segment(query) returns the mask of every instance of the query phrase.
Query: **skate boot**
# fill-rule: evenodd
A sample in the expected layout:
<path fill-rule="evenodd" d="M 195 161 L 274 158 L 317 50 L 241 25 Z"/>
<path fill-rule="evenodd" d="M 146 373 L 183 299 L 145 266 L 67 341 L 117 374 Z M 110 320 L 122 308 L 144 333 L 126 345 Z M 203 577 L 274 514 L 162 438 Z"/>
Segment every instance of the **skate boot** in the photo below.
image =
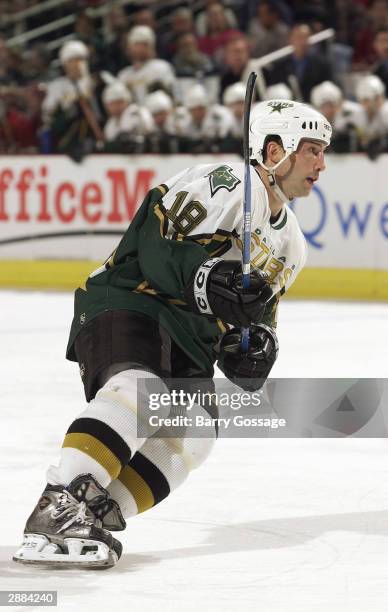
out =
<path fill-rule="evenodd" d="M 123 517 L 119 506 L 116 501 L 111 498 L 109 492 L 100 485 L 91 474 L 81 474 L 74 479 L 71 484 L 71 494 L 80 502 L 85 502 L 96 518 L 101 520 L 102 527 L 110 531 L 123 531 L 126 527 L 126 523 Z"/>
<path fill-rule="evenodd" d="M 95 504 L 96 508 L 101 511 L 102 519 L 106 516 L 112 519 L 114 503 L 109 498 L 108 492 L 103 489 L 91 475 L 80 475 L 67 486 L 48 484 L 42 494 L 35 509 L 27 521 L 22 544 L 13 557 L 14 561 L 27 564 L 36 564 L 54 567 L 87 568 L 96 569 L 113 567 L 121 556 L 122 546 L 118 540 L 114 539 L 111 533 L 102 527 L 103 521 L 92 512 L 87 503 Z M 118 523 L 120 523 L 120 516 L 125 525 L 119 510 Z"/>

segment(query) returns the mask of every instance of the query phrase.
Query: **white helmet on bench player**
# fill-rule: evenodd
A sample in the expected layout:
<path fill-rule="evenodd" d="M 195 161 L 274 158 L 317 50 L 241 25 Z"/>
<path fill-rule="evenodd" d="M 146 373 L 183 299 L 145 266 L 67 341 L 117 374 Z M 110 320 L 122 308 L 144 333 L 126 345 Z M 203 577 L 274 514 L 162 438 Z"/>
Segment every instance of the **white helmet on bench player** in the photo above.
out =
<path fill-rule="evenodd" d="M 298 147 L 301 140 L 306 139 L 319 141 L 329 146 L 332 133 L 331 125 L 323 115 L 308 105 L 303 103 L 287 100 L 274 99 L 256 104 L 251 113 L 249 131 L 250 159 L 256 161 L 268 172 L 270 184 L 275 190 L 282 201 L 289 201 L 287 197 L 280 189 L 276 182 L 275 171 Z M 272 167 L 267 167 L 264 162 L 264 147 L 266 140 L 269 135 L 275 135 L 280 137 L 285 151 L 284 157 Z"/>

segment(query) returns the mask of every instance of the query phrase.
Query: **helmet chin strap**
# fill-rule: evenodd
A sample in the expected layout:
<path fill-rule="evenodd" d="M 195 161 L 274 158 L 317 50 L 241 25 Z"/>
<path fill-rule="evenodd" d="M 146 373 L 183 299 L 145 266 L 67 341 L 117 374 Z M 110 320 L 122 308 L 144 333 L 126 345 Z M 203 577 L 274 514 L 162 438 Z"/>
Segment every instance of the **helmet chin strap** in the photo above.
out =
<path fill-rule="evenodd" d="M 283 191 L 276 181 L 275 170 L 293 153 L 288 151 L 281 160 L 272 167 L 266 166 L 263 162 L 259 162 L 260 166 L 267 171 L 268 175 L 269 184 L 275 193 L 278 198 L 282 203 L 286 203 L 292 201 L 293 198 L 289 198 Z"/>

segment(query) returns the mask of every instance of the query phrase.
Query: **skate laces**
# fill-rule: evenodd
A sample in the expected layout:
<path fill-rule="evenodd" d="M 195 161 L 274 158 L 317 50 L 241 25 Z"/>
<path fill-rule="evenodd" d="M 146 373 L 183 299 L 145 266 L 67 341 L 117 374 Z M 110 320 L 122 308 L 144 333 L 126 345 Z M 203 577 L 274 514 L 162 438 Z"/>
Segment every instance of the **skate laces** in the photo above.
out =
<path fill-rule="evenodd" d="M 72 525 L 76 523 L 89 525 L 93 525 L 94 519 L 87 514 L 88 510 L 87 506 L 85 502 L 79 502 L 66 493 L 62 493 L 59 498 L 59 506 L 53 510 L 52 515 L 53 518 L 58 519 L 68 516 L 69 520 L 61 526 L 57 532 L 58 533 L 65 530 Z"/>

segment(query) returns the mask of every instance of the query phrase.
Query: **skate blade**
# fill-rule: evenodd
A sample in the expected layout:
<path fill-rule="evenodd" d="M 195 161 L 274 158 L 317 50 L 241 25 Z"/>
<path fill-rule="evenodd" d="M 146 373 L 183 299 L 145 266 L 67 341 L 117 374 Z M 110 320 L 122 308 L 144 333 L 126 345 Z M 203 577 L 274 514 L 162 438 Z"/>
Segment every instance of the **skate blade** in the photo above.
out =
<path fill-rule="evenodd" d="M 73 559 L 71 560 L 58 560 L 58 557 L 63 555 L 56 555 L 56 558 L 52 560 L 48 558 L 34 559 L 30 559 L 26 557 L 21 557 L 13 556 L 13 561 L 20 564 L 32 566 L 37 566 L 55 569 L 88 569 L 99 570 L 108 569 L 115 566 L 117 562 L 117 556 L 113 553 L 111 553 L 108 559 L 101 561 L 85 561 L 85 554 L 81 563 Z"/>
<path fill-rule="evenodd" d="M 24 540 L 22 546 L 18 549 L 13 557 L 14 562 L 25 564 L 45 566 L 53 568 L 83 569 L 107 569 L 114 566 L 118 560 L 116 553 L 110 549 L 105 543 L 92 540 L 69 538 L 64 538 L 64 544 L 69 552 L 63 552 L 61 548 L 54 543 L 52 543 L 44 536 L 40 534 L 29 534 L 24 536 Z M 88 547 L 92 546 L 98 549 L 94 551 L 88 551 L 83 554 L 80 553 L 85 546 Z"/>

